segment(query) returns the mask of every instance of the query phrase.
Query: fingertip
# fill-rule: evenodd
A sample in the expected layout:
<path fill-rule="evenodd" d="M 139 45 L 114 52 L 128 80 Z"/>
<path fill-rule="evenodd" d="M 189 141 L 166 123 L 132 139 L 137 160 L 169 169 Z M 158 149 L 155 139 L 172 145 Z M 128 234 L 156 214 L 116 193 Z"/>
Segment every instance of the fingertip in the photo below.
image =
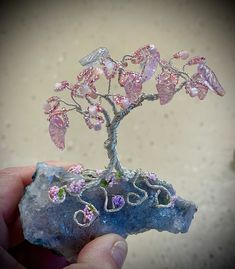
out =
<path fill-rule="evenodd" d="M 84 265 L 91 264 L 95 260 L 94 268 L 113 269 L 117 269 L 121 268 L 123 264 L 126 257 L 128 248 L 125 239 L 120 236 L 116 234 L 109 234 L 98 237 L 86 245 L 78 255 L 78 262 Z M 92 268 L 94 267 L 89 267 Z"/>

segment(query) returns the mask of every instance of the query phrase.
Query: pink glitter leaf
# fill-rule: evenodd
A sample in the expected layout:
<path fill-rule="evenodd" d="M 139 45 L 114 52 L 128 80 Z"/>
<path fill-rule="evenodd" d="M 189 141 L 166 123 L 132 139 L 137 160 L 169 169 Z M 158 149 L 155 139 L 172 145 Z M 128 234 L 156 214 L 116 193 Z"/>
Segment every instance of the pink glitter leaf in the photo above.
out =
<path fill-rule="evenodd" d="M 166 72 L 162 72 L 157 78 L 157 81 L 156 88 L 158 92 L 160 101 L 161 106 L 162 105 L 166 104 L 171 101 L 175 93 L 175 87 L 178 82 L 178 78 L 176 74 L 170 73 L 168 71 L 164 71 Z"/>
<path fill-rule="evenodd" d="M 145 64 L 142 75 L 143 79 L 143 83 L 144 82 L 150 79 L 152 79 L 151 78 L 155 72 L 157 68 L 157 65 L 160 60 L 160 55 L 158 51 L 157 50 L 154 45 L 149 45 L 148 52 L 149 50 L 149 55 Z"/>
<path fill-rule="evenodd" d="M 152 79 L 151 78 L 156 70 L 158 62 L 160 61 L 160 55 L 155 46 L 151 44 L 147 45 L 138 49 L 138 50 L 133 53 L 133 57 L 131 61 L 134 64 L 140 64 L 143 69 L 142 73 L 141 74 L 142 78 L 142 82 L 144 82 L 150 79 Z"/>
<path fill-rule="evenodd" d="M 105 66 L 103 66 L 103 71 L 105 75 L 106 79 L 109 79 L 107 80 L 114 78 L 116 74 L 118 66 L 116 63 L 111 60 L 107 58 L 101 63 Z"/>
<path fill-rule="evenodd" d="M 126 93 L 126 95 L 130 102 L 135 102 L 138 98 L 140 95 L 142 91 L 142 79 L 140 74 L 133 72 L 128 72 L 124 75 L 126 75 L 124 84 L 124 88 Z"/>
<path fill-rule="evenodd" d="M 81 97 L 89 96 L 94 99 L 98 97 L 97 96 L 96 92 L 97 92 L 96 88 L 94 84 L 100 77 L 103 72 L 101 68 L 95 67 L 88 67 L 79 73 L 77 77 L 78 81 L 76 84 L 76 89 L 74 89 L 76 96 L 77 94 Z"/>
<path fill-rule="evenodd" d="M 195 56 L 191 58 L 187 63 L 187 65 L 203 64 L 207 61 L 206 60 L 204 56 Z"/>
<path fill-rule="evenodd" d="M 50 119 L 49 128 L 49 132 L 51 139 L 58 148 L 62 150 L 65 148 L 65 136 L 67 128 L 66 125 L 62 119 L 57 115 L 55 115 Z"/>
<path fill-rule="evenodd" d="M 173 58 L 178 59 L 186 60 L 189 56 L 189 55 L 188 51 L 187 51 L 184 50 L 180 51 L 174 54 L 173 57 Z"/>
<path fill-rule="evenodd" d="M 204 85 L 201 84 L 197 82 L 190 81 L 190 82 L 186 84 L 185 89 L 186 89 L 186 93 L 187 93 L 192 97 L 198 96 L 199 99 L 202 100 L 204 99 L 208 91 L 208 88 Z"/>
<path fill-rule="evenodd" d="M 204 64 L 200 64 L 198 67 L 198 72 L 207 83 L 207 85 L 208 87 L 219 95 L 222 96 L 226 93 L 225 92 L 223 88 L 217 78 L 215 74 L 208 66 Z"/>
<path fill-rule="evenodd" d="M 199 99 L 202 100 L 206 97 L 208 90 L 208 88 L 203 77 L 199 73 L 195 73 L 191 78 L 192 79 L 188 81 L 185 86 L 186 92 L 187 93 L 192 97 L 198 96 Z"/>
<path fill-rule="evenodd" d="M 65 81 L 62 81 L 58 83 L 55 84 L 55 86 L 54 90 L 58 92 L 61 91 L 65 90 L 68 86 L 69 88 L 69 82 L 67 80 L 63 80 Z"/>
<path fill-rule="evenodd" d="M 168 85 L 164 84 L 157 84 L 156 86 L 159 96 L 161 106 L 162 105 L 166 104 L 171 101 L 174 95 L 175 91 L 175 85 L 173 84 Z"/>

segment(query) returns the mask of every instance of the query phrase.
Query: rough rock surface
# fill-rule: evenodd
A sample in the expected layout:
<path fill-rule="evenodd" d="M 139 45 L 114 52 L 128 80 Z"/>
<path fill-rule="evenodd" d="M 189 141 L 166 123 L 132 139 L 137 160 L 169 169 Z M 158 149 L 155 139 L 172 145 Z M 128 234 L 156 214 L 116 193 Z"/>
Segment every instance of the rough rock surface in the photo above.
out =
<path fill-rule="evenodd" d="M 126 170 L 125 174 L 120 176 L 114 184 L 104 185 L 94 170 L 85 170 L 79 174 L 67 172 L 62 168 L 56 167 L 50 167 L 44 163 L 38 163 L 36 172 L 33 177 L 33 182 L 28 186 L 19 206 L 21 218 L 25 239 L 34 244 L 42 246 L 53 250 L 60 254 L 64 255 L 69 261 L 73 261 L 77 254 L 85 244 L 96 237 L 111 232 L 126 237 L 130 234 L 135 234 L 152 229 L 160 231 L 168 231 L 174 233 L 184 233 L 188 231 L 190 224 L 197 209 L 194 203 L 185 200 L 177 196 L 171 185 L 156 178 L 152 178 L 149 174 L 142 171 L 138 171 Z M 86 185 L 80 193 L 75 195 L 65 191 L 66 197 L 64 201 L 60 203 L 54 203 L 49 199 L 48 190 L 53 186 L 67 186 L 72 182 L 81 180 L 85 179 Z M 79 223 L 84 221 L 80 214 L 87 203 L 95 208 L 95 217 L 89 226 L 83 227 L 74 220 L 74 213 L 79 212 L 76 216 Z M 120 195 L 124 198 L 125 203 L 121 209 L 113 208 L 112 199 L 116 195 Z"/>

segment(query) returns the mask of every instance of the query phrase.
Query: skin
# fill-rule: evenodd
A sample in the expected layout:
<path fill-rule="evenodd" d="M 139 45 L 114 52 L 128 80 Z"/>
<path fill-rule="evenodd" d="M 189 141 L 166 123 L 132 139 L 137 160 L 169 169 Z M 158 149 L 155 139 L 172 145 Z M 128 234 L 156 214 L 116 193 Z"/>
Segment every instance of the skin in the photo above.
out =
<path fill-rule="evenodd" d="M 32 245 L 24 240 L 19 214 L 18 205 L 24 192 L 24 188 L 31 183 L 33 174 L 35 170 L 35 166 L 28 166 L 24 167 L 13 167 L 0 170 L 0 268 L 9 269 L 21 269 L 26 268 L 39 269 L 59 269 L 63 268 L 68 269 L 117 269 L 121 268 L 127 253 L 127 245 L 125 240 L 117 234 L 108 234 L 97 238 L 86 245 L 78 255 L 76 264 L 68 264 L 65 259 L 54 254 L 49 250 Z M 46 162 L 52 165 L 61 166 L 68 169 L 72 164 L 66 165 L 52 161 Z"/>

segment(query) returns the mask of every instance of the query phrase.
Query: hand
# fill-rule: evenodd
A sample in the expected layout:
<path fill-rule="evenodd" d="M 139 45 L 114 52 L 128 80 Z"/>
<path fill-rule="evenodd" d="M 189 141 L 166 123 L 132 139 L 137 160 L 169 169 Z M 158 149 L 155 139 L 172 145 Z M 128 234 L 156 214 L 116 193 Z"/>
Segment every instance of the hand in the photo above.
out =
<path fill-rule="evenodd" d="M 0 268 L 5 269 L 22 269 L 26 268 L 30 269 L 61 269 L 68 264 L 65 259 L 54 254 L 49 250 L 32 245 L 24 240 L 22 229 L 19 216 L 18 204 L 20 201 L 24 191 L 25 186 L 31 183 L 32 177 L 35 170 L 35 166 L 28 166 L 26 167 L 17 167 L 0 170 Z M 116 269 L 121 268 L 127 253 L 127 245 L 125 240 L 120 236 L 113 234 L 107 234 L 92 241 L 84 247 L 78 256 L 76 264 L 72 264 L 66 267 L 66 269 Z M 51 164 L 65 167 L 66 169 L 72 165 L 67 166 L 53 162 L 48 162 Z"/>

